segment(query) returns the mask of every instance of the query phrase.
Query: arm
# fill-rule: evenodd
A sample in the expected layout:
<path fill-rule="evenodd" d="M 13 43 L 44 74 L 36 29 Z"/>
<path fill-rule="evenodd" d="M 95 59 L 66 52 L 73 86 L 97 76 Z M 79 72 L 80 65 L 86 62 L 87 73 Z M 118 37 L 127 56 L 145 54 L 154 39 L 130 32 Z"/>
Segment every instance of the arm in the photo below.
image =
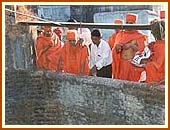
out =
<path fill-rule="evenodd" d="M 162 66 L 165 64 L 165 48 L 164 44 L 160 44 L 159 46 L 155 47 L 153 51 L 154 51 L 154 57 L 157 57 L 152 59 L 154 60 L 152 60 L 152 61 L 147 63 L 146 66 L 146 67 L 149 66 L 154 66 L 152 67 L 156 68 L 157 71 L 161 71 Z"/>
<path fill-rule="evenodd" d="M 90 76 L 94 76 L 96 73 L 95 59 L 95 55 L 93 47 L 93 45 L 91 45 L 91 49 L 90 53 L 91 51 L 90 56 L 90 70 L 89 74 Z"/>
<path fill-rule="evenodd" d="M 137 41 L 138 51 L 141 52 L 144 50 L 145 46 L 146 38 L 148 37 L 144 36 L 139 38 L 135 41 Z"/>
<path fill-rule="evenodd" d="M 62 49 L 61 50 L 60 62 L 61 64 L 60 63 L 60 67 L 63 73 L 64 72 L 66 71 L 66 63 L 67 65 L 66 60 L 66 55 L 68 55 L 67 52 L 67 43 L 66 41 Z"/>
<path fill-rule="evenodd" d="M 53 46 L 53 43 L 51 41 L 48 45 L 43 48 L 41 54 L 45 53 L 47 50 Z"/>
<path fill-rule="evenodd" d="M 51 41 L 46 47 L 45 44 L 43 40 L 44 39 L 39 38 L 41 39 L 37 39 L 37 43 L 36 47 L 37 51 L 37 56 L 38 58 L 43 54 L 51 47 L 53 46 L 53 44 Z"/>
<path fill-rule="evenodd" d="M 41 57 L 43 45 L 44 43 L 42 42 L 44 41 L 39 38 L 37 38 L 36 49 L 37 55 L 37 59 L 39 59 L 40 55 Z"/>
<path fill-rule="evenodd" d="M 84 74 L 85 72 L 85 61 L 83 61 L 82 63 L 81 61 L 80 73 L 80 74 Z"/>
<path fill-rule="evenodd" d="M 97 69 L 96 65 L 94 65 L 90 70 L 89 75 L 91 76 L 95 76 L 96 75 Z"/>
<path fill-rule="evenodd" d="M 82 49 L 82 53 L 81 57 L 82 55 L 81 59 L 80 72 L 80 74 L 85 74 L 85 66 L 87 61 L 88 55 L 88 50 L 86 46 L 85 45 Z"/>
<path fill-rule="evenodd" d="M 59 59 L 57 67 L 59 71 L 62 71 L 63 65 L 62 61 L 61 54 L 59 54 Z M 61 52 L 60 51 L 60 53 L 61 53 Z"/>
<path fill-rule="evenodd" d="M 90 64 L 90 69 L 92 69 L 92 68 L 95 64 L 95 56 L 94 51 L 92 43 L 91 46 L 90 51 L 91 49 L 90 54 L 90 62 L 89 60 Z"/>

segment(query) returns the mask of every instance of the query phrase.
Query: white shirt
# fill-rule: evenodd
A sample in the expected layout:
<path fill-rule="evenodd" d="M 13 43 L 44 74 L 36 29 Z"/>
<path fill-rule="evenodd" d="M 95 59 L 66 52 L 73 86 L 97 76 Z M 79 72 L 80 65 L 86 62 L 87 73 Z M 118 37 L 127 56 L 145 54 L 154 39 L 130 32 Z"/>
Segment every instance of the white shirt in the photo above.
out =
<path fill-rule="evenodd" d="M 90 61 L 90 70 L 95 64 L 97 68 L 97 70 L 98 70 L 102 69 L 101 68 L 111 64 L 112 62 L 112 55 L 110 47 L 108 43 L 102 39 L 101 40 L 101 41 L 98 47 L 93 42 L 91 45 Z"/>

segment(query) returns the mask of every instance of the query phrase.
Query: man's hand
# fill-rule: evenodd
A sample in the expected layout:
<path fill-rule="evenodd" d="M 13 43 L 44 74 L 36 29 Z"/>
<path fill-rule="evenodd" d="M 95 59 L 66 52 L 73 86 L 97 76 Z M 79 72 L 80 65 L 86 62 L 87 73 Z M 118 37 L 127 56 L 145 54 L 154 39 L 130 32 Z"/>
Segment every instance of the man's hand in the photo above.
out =
<path fill-rule="evenodd" d="M 91 76 L 95 76 L 97 72 L 97 69 L 96 64 L 95 67 L 94 65 L 90 71 L 89 75 Z"/>
<path fill-rule="evenodd" d="M 120 44 L 116 44 L 115 48 L 117 53 L 120 53 L 122 51 L 122 47 L 124 47 Z"/>
<path fill-rule="evenodd" d="M 84 40 L 83 38 L 79 38 L 80 45 L 81 44 L 83 44 Z"/>
<path fill-rule="evenodd" d="M 46 52 L 47 50 L 53 46 L 54 46 L 52 42 L 51 41 L 48 45 L 48 47 L 47 45 L 44 49 L 43 47 L 42 54 Z"/>
<path fill-rule="evenodd" d="M 145 64 L 150 60 L 148 59 L 142 59 L 141 62 L 141 64 Z"/>
<path fill-rule="evenodd" d="M 50 44 L 47 46 L 51 47 L 55 45 L 55 41 L 52 39 L 51 38 Z"/>

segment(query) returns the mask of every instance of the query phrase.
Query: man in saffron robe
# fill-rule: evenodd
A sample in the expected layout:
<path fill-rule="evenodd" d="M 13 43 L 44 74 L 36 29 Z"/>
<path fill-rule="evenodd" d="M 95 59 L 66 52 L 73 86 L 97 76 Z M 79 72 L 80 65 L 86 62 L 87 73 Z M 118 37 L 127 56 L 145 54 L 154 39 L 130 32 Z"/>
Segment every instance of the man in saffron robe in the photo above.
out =
<path fill-rule="evenodd" d="M 120 32 L 118 31 L 122 31 L 123 30 L 117 29 L 115 31 L 115 33 L 114 33 L 109 37 L 108 42 L 110 46 L 110 47 L 112 51 L 113 46 L 114 47 L 116 35 Z M 123 20 L 119 19 L 116 19 L 114 22 L 114 24 L 123 24 Z"/>
<path fill-rule="evenodd" d="M 61 40 L 61 36 L 62 30 L 58 28 L 57 28 L 52 32 L 54 32 L 52 36 L 53 39 L 55 39 L 55 45 L 49 49 L 50 53 L 47 58 L 49 59 L 47 60 L 50 60 L 49 68 L 50 70 L 61 71 L 61 51 L 63 46 L 63 42 Z"/>
<path fill-rule="evenodd" d="M 120 59 L 115 59 L 119 57 L 115 57 L 115 53 L 114 55 L 115 51 L 113 48 L 115 44 L 115 40 L 118 33 L 124 31 L 122 30 L 117 29 L 116 28 L 115 33 L 112 34 L 109 38 L 108 42 L 112 51 L 113 62 L 112 63 L 112 77 L 115 78 L 116 71 L 115 73 L 115 71 L 117 67 L 117 64 L 114 63 L 117 63 L 113 61 L 118 60 Z M 123 24 L 123 20 L 119 19 L 117 19 L 113 22 L 116 24 Z"/>
<path fill-rule="evenodd" d="M 81 46 L 82 47 L 82 51 L 85 51 L 83 52 L 82 52 L 86 58 L 84 74 L 87 75 L 88 75 L 89 71 L 90 71 L 89 66 L 89 54 L 90 54 L 88 45 L 89 43 L 88 44 L 89 40 L 88 42 L 89 38 L 91 41 L 91 34 L 89 29 L 87 28 L 78 28 L 73 25 L 69 25 L 71 26 L 68 26 L 68 31 L 72 30 L 77 31 L 78 37 L 78 41 L 77 41 Z M 74 19 L 72 18 L 67 21 L 68 22 L 76 23 L 77 21 Z"/>
<path fill-rule="evenodd" d="M 67 33 L 67 37 L 66 35 L 67 41 L 65 43 L 63 48 L 62 49 L 61 57 L 63 65 L 63 71 L 67 73 L 79 74 L 86 75 L 87 75 L 87 71 L 86 73 L 85 70 L 86 63 L 88 59 L 87 55 L 88 51 L 87 48 L 81 47 L 83 46 L 79 43 L 78 39 L 78 35 L 76 30 L 69 30 Z"/>
<path fill-rule="evenodd" d="M 150 59 L 146 64 L 144 67 L 146 72 L 146 82 L 148 83 L 155 82 L 160 83 L 160 84 L 164 82 L 165 78 L 165 40 L 164 42 L 165 35 L 164 37 L 165 31 L 165 23 L 162 19 L 162 21 L 155 20 L 151 22 L 151 31 L 153 35 L 154 36 L 156 41 L 151 43 L 151 47 L 152 55 Z"/>
<path fill-rule="evenodd" d="M 59 56 L 58 57 L 59 51 L 61 47 L 60 43 L 58 43 L 56 39 L 56 35 L 52 33 L 51 26 L 45 26 L 43 27 L 44 31 L 42 35 L 41 33 L 41 35 L 37 37 L 37 42 L 36 46 L 37 58 L 36 60 L 37 68 L 41 68 L 49 70 L 58 70 L 58 66 Z"/>
<path fill-rule="evenodd" d="M 141 32 L 137 30 L 133 30 L 129 29 L 121 32 L 117 34 L 115 41 L 115 46 L 113 52 L 114 57 L 113 62 L 115 66 L 116 64 L 113 76 L 113 78 L 125 80 L 134 81 L 138 81 L 140 77 L 140 75 L 143 70 L 143 68 L 139 68 L 135 66 L 130 63 L 131 59 L 134 57 L 136 52 L 142 52 L 145 46 L 145 43 L 147 36 Z M 137 20 L 137 16 L 136 14 L 128 13 L 126 16 L 126 24 L 135 24 Z"/>

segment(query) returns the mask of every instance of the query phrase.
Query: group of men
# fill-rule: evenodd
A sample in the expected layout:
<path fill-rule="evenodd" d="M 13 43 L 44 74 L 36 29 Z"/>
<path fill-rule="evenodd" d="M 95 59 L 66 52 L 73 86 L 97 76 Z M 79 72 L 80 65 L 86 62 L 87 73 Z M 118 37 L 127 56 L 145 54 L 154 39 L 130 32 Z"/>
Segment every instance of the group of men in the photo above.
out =
<path fill-rule="evenodd" d="M 109 37 L 108 42 L 103 40 L 100 30 L 96 29 L 92 30 L 91 35 L 91 44 L 86 44 L 87 41 L 82 38 L 78 32 L 77 28 L 73 26 L 69 26 L 66 35 L 66 40 L 63 45 L 61 39 L 62 31 L 57 27 L 52 33 L 52 28 L 49 26 L 44 26 L 42 35 L 41 33 L 37 38 L 36 45 L 36 51 L 37 55 L 36 62 L 37 68 L 43 68 L 43 69 L 59 71 L 81 75 L 85 75 L 119 79 L 132 81 L 139 82 L 144 82 L 149 83 L 153 82 L 164 83 L 165 73 L 165 40 L 164 42 L 165 34 L 164 35 L 165 28 L 165 24 L 164 20 L 154 20 L 151 24 L 151 31 L 154 37 L 155 37 L 155 41 L 151 43 L 147 43 L 147 35 L 146 35 L 140 31 L 131 29 L 127 30 L 115 30 L 115 33 Z M 137 14 L 128 13 L 125 20 L 127 24 L 135 24 L 137 21 Z M 116 24 L 123 24 L 123 20 L 117 19 L 113 22 Z M 75 22 L 74 20 L 70 20 L 67 22 Z"/>

